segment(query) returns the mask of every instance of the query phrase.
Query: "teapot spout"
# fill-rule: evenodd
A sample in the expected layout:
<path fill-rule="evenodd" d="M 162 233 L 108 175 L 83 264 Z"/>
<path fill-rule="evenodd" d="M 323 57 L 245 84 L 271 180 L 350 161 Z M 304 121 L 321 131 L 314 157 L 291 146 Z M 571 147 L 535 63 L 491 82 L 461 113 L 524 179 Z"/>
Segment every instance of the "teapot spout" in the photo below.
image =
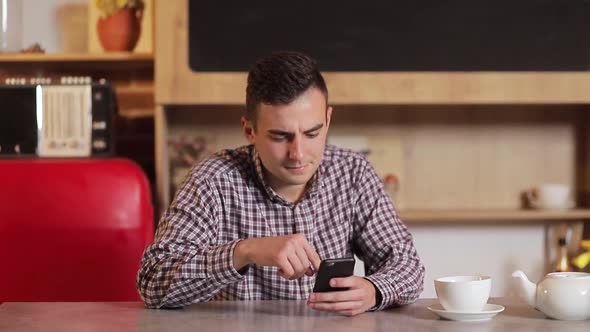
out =
<path fill-rule="evenodd" d="M 517 280 L 517 288 L 519 297 L 530 305 L 534 307 L 537 305 L 535 304 L 536 298 L 536 284 L 528 280 L 523 271 L 517 270 L 512 273 L 512 277 Z"/>

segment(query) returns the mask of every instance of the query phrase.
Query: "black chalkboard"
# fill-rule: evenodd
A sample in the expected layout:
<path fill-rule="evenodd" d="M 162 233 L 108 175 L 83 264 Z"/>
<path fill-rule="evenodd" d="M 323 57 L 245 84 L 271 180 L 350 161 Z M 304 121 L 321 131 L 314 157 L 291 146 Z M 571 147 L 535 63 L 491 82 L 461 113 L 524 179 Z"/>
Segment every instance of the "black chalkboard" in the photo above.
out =
<path fill-rule="evenodd" d="M 189 66 L 195 71 L 246 71 L 256 58 L 276 50 L 301 50 L 317 58 L 323 71 L 568 71 L 584 71 L 590 69 L 590 0 L 445 0 L 431 1 L 361 0 L 316 0 L 282 1 L 278 0 L 248 1 L 189 0 Z"/>

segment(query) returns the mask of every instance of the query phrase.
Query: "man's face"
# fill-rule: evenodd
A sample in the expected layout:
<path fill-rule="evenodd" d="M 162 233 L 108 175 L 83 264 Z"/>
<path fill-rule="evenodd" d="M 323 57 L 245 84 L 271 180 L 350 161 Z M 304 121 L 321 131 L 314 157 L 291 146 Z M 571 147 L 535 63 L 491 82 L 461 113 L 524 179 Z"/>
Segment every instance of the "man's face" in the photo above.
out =
<path fill-rule="evenodd" d="M 294 189 L 303 189 L 318 168 L 323 156 L 332 111 L 331 107 L 326 110 L 326 103 L 324 95 L 316 88 L 312 87 L 297 98 L 288 105 L 270 105 L 262 104 L 258 106 L 255 131 L 252 122 L 242 118 L 242 126 L 249 142 L 255 146 L 265 170 L 265 179 L 278 194 L 286 191 L 290 192 Z"/>

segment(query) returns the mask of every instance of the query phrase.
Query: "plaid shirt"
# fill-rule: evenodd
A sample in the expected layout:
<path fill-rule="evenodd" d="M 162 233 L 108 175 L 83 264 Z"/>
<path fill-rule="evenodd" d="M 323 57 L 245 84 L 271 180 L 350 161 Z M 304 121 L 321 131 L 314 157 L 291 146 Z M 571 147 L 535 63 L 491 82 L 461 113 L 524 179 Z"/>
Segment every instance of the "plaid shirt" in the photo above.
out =
<path fill-rule="evenodd" d="M 252 265 L 238 273 L 233 266 L 233 251 L 240 239 L 303 233 L 322 259 L 346 257 L 355 254 L 364 260 L 367 278 L 379 289 L 383 301 L 374 309 L 378 310 L 396 304 L 406 304 L 416 300 L 423 288 L 424 268 L 413 245 L 412 236 L 396 214 L 392 203 L 370 163 L 360 154 L 327 145 L 322 161 L 302 199 L 296 205 L 278 196 L 263 180 L 261 164 L 255 149 L 251 145 L 232 150 L 224 150 L 194 167 L 160 221 L 154 242 L 145 250 L 137 278 L 137 287 L 147 308 L 180 307 L 193 303 L 211 300 L 306 299 L 313 288 L 315 276 L 304 276 L 297 280 L 285 280 L 278 275 L 278 268 Z"/>

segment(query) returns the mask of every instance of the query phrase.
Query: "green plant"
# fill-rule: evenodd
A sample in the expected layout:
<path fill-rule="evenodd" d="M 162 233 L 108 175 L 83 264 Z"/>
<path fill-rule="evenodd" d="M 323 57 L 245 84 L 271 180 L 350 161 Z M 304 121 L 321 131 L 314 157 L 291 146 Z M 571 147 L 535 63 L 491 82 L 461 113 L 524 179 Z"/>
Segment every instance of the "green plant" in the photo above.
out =
<path fill-rule="evenodd" d="M 126 8 L 137 10 L 142 10 L 144 7 L 144 0 L 94 0 L 95 7 L 100 11 L 101 18 L 105 18 L 112 15 L 119 10 Z"/>

